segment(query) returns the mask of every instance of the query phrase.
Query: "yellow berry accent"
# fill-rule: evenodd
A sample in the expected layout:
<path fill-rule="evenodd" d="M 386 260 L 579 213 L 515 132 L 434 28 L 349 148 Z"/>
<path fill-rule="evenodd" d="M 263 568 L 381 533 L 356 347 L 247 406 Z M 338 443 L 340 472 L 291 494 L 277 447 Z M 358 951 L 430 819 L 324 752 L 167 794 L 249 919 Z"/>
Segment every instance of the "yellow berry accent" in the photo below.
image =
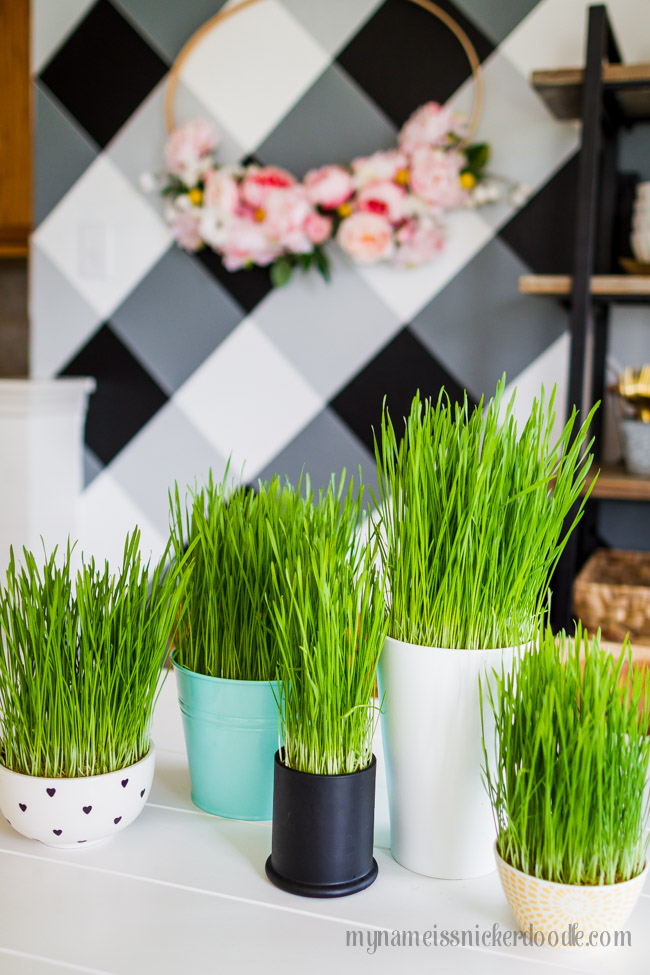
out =
<path fill-rule="evenodd" d="M 256 222 L 263 222 L 266 216 L 266 212 L 263 208 L 259 207 L 260 208 L 256 208 L 253 215 Z"/>
<path fill-rule="evenodd" d="M 200 188 L 196 187 L 191 189 L 188 195 L 190 200 L 193 205 L 197 206 L 201 205 L 203 198 L 203 192 Z"/>
<path fill-rule="evenodd" d="M 337 209 L 337 214 L 343 218 L 350 216 L 352 212 L 351 206 L 347 203 L 342 203 Z"/>
<path fill-rule="evenodd" d="M 462 187 L 467 190 L 471 190 L 475 186 L 477 181 L 475 176 L 470 172 L 465 172 L 460 174 L 460 182 Z"/>
<path fill-rule="evenodd" d="M 398 170 L 394 177 L 396 184 L 403 186 L 407 186 L 409 182 L 409 172 L 407 168 L 403 168 Z"/>

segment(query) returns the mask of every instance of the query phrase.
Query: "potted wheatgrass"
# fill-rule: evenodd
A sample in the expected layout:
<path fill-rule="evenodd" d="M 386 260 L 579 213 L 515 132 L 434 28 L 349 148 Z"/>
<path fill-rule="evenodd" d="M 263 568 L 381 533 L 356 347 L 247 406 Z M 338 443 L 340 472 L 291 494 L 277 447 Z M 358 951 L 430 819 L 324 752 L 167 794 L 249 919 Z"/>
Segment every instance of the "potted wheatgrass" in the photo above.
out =
<path fill-rule="evenodd" d="M 40 567 L 34 555 L 25 549 L 20 567 L 12 550 L 5 585 L 0 592 L 0 630 L 4 652 L 0 653 L 0 809 L 16 831 L 51 846 L 81 849 L 113 836 L 135 820 L 147 801 L 153 777 L 155 753 L 150 731 L 154 707 L 166 671 L 163 667 L 174 622 L 182 615 L 183 563 L 169 568 L 165 556 L 151 571 L 139 553 L 140 536 L 137 530 L 126 540 L 122 566 L 115 575 L 89 561 L 73 577 L 70 546 L 58 556 L 56 550 Z"/>
<path fill-rule="evenodd" d="M 492 728 L 485 737 L 485 777 L 497 829 L 496 856 L 499 875 L 508 901 L 520 927 L 550 946 L 606 946 L 612 942 L 612 931 L 622 929 L 642 890 L 647 872 L 648 810 L 644 794 L 650 751 L 648 734 L 650 675 L 633 666 L 631 648 L 626 640 L 618 660 L 599 646 L 599 634 L 591 641 L 578 623 L 575 639 L 555 638 L 550 630 L 541 634 L 533 650 L 522 658 L 516 676 L 503 671 L 487 691 L 484 718 L 490 713 Z"/>
<path fill-rule="evenodd" d="M 278 745 L 277 679 L 278 650 L 268 604 L 274 563 L 284 560 L 307 530 L 312 511 L 308 482 L 297 489 L 275 477 L 254 489 L 230 482 L 227 470 L 221 482 L 215 483 L 210 474 L 208 485 L 183 504 L 177 485 L 172 506 L 172 541 L 179 560 L 189 544 L 193 552 L 185 571 L 184 617 L 175 633 L 174 665 L 188 756 L 193 802 L 202 809 L 222 817 L 250 820 L 269 820 L 272 813 L 273 757 Z"/>
<path fill-rule="evenodd" d="M 317 531 L 291 551 L 274 573 L 273 622 L 279 650 L 280 706 L 283 746 L 275 755 L 272 839 L 272 851 L 266 865 L 267 876 L 277 887 L 302 896 L 331 897 L 354 893 L 370 885 L 378 873 L 373 855 L 373 835 L 376 761 L 372 753 L 372 740 L 379 707 L 372 704 L 376 667 L 387 629 L 382 586 L 374 564 L 376 551 L 363 535 L 362 493 L 354 494 L 352 482 L 344 494 L 342 478 L 337 489 L 333 478 L 326 492 L 322 492 L 316 507 Z M 278 553 L 287 546 L 275 537 Z"/>
<path fill-rule="evenodd" d="M 425 875 L 454 879 L 481 875 L 493 869 L 491 812 L 481 783 L 481 731 L 479 707 L 479 676 L 512 664 L 519 650 L 530 645 L 547 604 L 550 579 L 568 536 L 583 511 L 580 497 L 591 458 L 582 454 L 590 418 L 577 430 L 575 412 L 553 442 L 553 402 L 535 401 L 522 430 L 514 419 L 514 396 L 502 412 L 505 376 L 485 410 L 483 400 L 471 411 L 466 393 L 462 404 L 452 405 L 443 389 L 436 402 L 415 397 L 402 434 L 398 433 L 385 409 L 377 449 L 378 490 L 376 523 L 388 584 L 389 631 L 379 667 L 379 688 L 385 699 L 381 718 L 389 788 L 392 853 L 402 865 Z"/>

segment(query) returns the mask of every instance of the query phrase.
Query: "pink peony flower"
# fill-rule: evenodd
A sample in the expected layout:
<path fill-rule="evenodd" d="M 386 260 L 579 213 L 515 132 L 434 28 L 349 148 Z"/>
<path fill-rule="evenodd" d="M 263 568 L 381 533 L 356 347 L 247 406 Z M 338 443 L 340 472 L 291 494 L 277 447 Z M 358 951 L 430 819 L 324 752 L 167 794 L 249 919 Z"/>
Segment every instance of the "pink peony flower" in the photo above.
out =
<path fill-rule="evenodd" d="M 170 172 L 179 178 L 189 187 L 197 183 L 212 161 L 212 155 L 219 141 L 219 133 L 211 121 L 198 119 L 187 123 L 170 134 L 165 147 L 164 154 L 166 165 Z"/>
<path fill-rule="evenodd" d="M 360 263 L 373 263 L 391 255 L 394 249 L 393 234 L 393 229 L 390 223 L 386 218 L 373 213 L 357 212 L 341 222 L 336 237 L 339 246 L 354 259 Z"/>
<path fill-rule="evenodd" d="M 225 268 L 231 271 L 237 270 L 250 265 L 266 266 L 273 262 L 282 253 L 282 248 L 270 242 L 261 224 L 247 217 L 236 217 L 227 225 L 225 237 L 221 250 Z"/>
<path fill-rule="evenodd" d="M 440 226 L 433 220 L 421 221 L 423 222 L 410 221 L 403 225 L 396 233 L 397 248 L 393 257 L 394 263 L 405 266 L 414 266 L 431 261 L 444 246 L 444 237 Z"/>
<path fill-rule="evenodd" d="M 328 210 L 335 209 L 347 200 L 352 195 L 354 188 L 350 174 L 340 166 L 328 165 L 315 170 L 311 170 L 305 175 L 303 183 L 310 201 L 314 206 L 319 205 Z"/>
<path fill-rule="evenodd" d="M 297 182 L 291 174 L 277 167 L 269 166 L 263 168 L 252 165 L 247 168 L 245 177 L 241 185 L 241 194 L 245 203 L 254 209 L 264 207 L 269 193 L 277 189 L 283 189 L 294 186 Z"/>
<path fill-rule="evenodd" d="M 352 161 L 353 178 L 355 187 L 361 188 L 372 182 L 388 180 L 393 180 L 399 171 L 407 169 L 408 163 L 406 155 L 398 149 L 386 151 L 379 151 L 368 157 L 358 157 Z"/>
<path fill-rule="evenodd" d="M 203 244 L 203 240 L 199 231 L 199 224 L 201 211 L 197 208 L 187 209 L 179 209 L 175 208 L 169 218 L 171 229 L 174 237 L 178 245 L 187 250 L 194 251 L 200 248 Z"/>
<path fill-rule="evenodd" d="M 234 214 L 239 205 L 239 191 L 237 183 L 232 177 L 221 170 L 212 169 L 205 175 L 205 183 L 203 201 L 205 207 L 221 211 L 227 214 Z"/>
<path fill-rule="evenodd" d="M 369 184 L 360 190 L 356 198 L 356 205 L 358 210 L 377 214 L 387 219 L 392 223 L 398 223 L 404 216 L 403 204 L 406 193 L 404 188 L 391 181 L 382 181 Z"/>
<path fill-rule="evenodd" d="M 450 209 L 467 205 L 469 193 L 460 185 L 460 172 L 466 161 L 463 153 L 453 150 L 447 151 L 420 145 L 411 155 L 410 182 L 412 191 L 432 206 L 443 209 Z"/>
<path fill-rule="evenodd" d="M 260 214 L 263 218 L 260 224 L 270 241 L 279 245 L 281 249 L 297 253 L 305 253 L 313 250 L 313 244 L 305 229 L 305 223 L 313 211 L 309 203 L 305 189 L 297 184 L 284 189 L 274 189 L 267 194 L 264 208 L 260 208 Z"/>
<path fill-rule="evenodd" d="M 333 224 L 332 219 L 315 212 L 311 212 L 307 218 L 304 225 L 304 229 L 308 237 L 313 244 L 317 246 L 322 244 L 331 236 Z"/>
<path fill-rule="evenodd" d="M 429 102 L 417 109 L 406 122 L 398 135 L 398 142 L 401 150 L 410 153 L 421 146 L 443 146 L 449 144 L 449 132 L 461 137 L 465 134 L 462 117 L 451 112 L 451 110 L 435 102 Z"/>

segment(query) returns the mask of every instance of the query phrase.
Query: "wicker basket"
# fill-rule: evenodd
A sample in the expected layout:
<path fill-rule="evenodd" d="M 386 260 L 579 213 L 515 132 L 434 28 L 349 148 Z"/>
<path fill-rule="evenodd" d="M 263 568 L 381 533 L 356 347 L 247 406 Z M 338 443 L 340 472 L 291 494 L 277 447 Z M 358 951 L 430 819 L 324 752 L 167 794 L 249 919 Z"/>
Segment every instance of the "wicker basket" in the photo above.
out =
<path fill-rule="evenodd" d="M 650 553 L 602 549 L 595 552 L 585 564 L 574 583 L 574 616 L 582 621 L 591 634 L 600 627 L 603 640 L 622 641 L 628 632 L 633 643 L 650 644 Z"/>

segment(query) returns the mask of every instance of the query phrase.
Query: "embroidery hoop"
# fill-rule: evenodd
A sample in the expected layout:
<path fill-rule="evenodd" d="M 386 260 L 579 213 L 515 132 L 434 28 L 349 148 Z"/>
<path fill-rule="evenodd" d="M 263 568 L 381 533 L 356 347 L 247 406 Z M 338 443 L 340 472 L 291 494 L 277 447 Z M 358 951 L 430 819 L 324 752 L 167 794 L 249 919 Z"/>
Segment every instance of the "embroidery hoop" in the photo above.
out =
<path fill-rule="evenodd" d="M 472 109 L 468 119 L 466 134 L 460 145 L 465 145 L 470 142 L 476 130 L 482 111 L 484 91 L 482 74 L 479 57 L 467 34 L 449 14 L 430 0 L 407 0 L 433 15 L 451 31 L 460 43 L 469 62 L 474 83 Z M 181 70 L 187 58 L 204 37 L 218 24 L 262 0 L 243 0 L 237 6 L 218 12 L 197 29 L 180 51 L 171 68 L 165 98 L 165 120 L 168 133 L 172 132 L 176 127 L 174 115 L 174 101 Z"/>

